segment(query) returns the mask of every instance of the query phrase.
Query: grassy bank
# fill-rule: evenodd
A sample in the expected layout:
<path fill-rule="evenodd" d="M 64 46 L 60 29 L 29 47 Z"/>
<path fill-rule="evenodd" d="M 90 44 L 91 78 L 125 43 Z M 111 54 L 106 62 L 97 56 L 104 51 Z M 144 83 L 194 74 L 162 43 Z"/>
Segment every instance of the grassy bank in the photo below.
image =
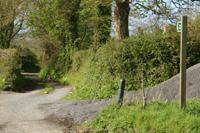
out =
<path fill-rule="evenodd" d="M 39 91 L 39 94 L 47 94 L 52 93 L 55 89 L 55 87 L 51 85 L 47 84 L 42 85 L 45 87 Z"/>
<path fill-rule="evenodd" d="M 189 101 L 188 100 L 188 105 L 186 109 L 184 110 L 179 110 L 178 105 L 177 103 L 172 103 L 154 102 L 147 105 L 145 109 L 139 104 L 126 105 L 120 108 L 119 107 L 115 105 L 111 105 L 106 108 L 97 115 L 95 119 L 89 122 L 86 122 L 86 125 L 96 130 L 101 131 L 106 131 L 110 133 L 120 133 L 124 132 L 131 133 L 199 133 L 200 131 L 200 100 L 198 99 L 194 99 Z"/>

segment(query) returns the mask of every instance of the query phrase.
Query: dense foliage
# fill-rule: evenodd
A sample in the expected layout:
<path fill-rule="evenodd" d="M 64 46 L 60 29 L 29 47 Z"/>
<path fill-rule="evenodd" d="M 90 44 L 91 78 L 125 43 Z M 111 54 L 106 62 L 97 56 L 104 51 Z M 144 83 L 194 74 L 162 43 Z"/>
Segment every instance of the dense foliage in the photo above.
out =
<path fill-rule="evenodd" d="M 29 1 L 19 0 L 0 0 L 0 90 L 8 88 L 13 91 L 24 92 L 28 90 L 25 86 L 33 87 L 34 82 L 39 82 L 34 79 L 28 80 L 22 76 L 22 72 L 40 72 L 39 77 L 44 79 L 60 81 L 62 84 L 75 86 L 73 92 L 67 95 L 65 99 L 101 99 L 110 98 L 117 94 L 120 79 L 126 79 L 126 91 L 137 90 L 151 87 L 168 79 L 179 72 L 180 35 L 176 30 L 174 21 L 177 21 L 177 11 L 180 11 L 184 4 L 190 4 L 185 0 L 163 0 L 159 1 L 151 0 L 147 1 L 129 0 L 33 0 Z M 95 129 L 107 132 L 118 132 L 165 133 L 177 133 L 181 132 L 190 133 L 195 133 L 200 132 L 200 100 L 192 100 L 186 109 L 179 111 L 176 103 L 163 103 L 157 102 L 148 104 L 145 109 L 139 104 L 126 105 L 122 107 L 111 105 L 98 114 L 94 120 L 86 124 Z M 189 36 L 187 46 L 187 68 L 200 62 L 200 36 L 199 28 L 200 16 L 192 16 L 196 19 L 189 21 Z M 43 89 L 38 93 L 43 94 L 47 94 L 53 92 L 55 88 L 45 84 Z M 148 20 L 148 24 L 137 27 L 135 23 L 131 23 L 130 19 L 134 22 L 136 17 L 141 21 Z M 173 23 L 167 25 L 165 31 L 161 29 L 161 24 L 170 22 L 164 19 L 167 18 Z M 42 45 L 30 51 L 32 46 L 25 43 L 30 41 L 34 45 Z M 130 36 L 130 29 L 138 29 Z M 129 23 L 133 25 L 133 28 L 129 28 Z M 23 42 L 26 46 L 22 47 Z M 35 37 L 37 41 L 33 41 Z"/>
<path fill-rule="evenodd" d="M 21 67 L 19 62 L 20 60 L 19 61 L 19 57 L 18 53 L 19 54 L 16 49 L 9 49 L 5 50 L 0 50 L 0 90 L 7 88 L 12 88 L 14 85 L 14 83 L 19 75 L 20 75 L 20 71 Z"/>
<path fill-rule="evenodd" d="M 70 97 L 77 98 L 100 98 L 110 97 L 115 94 L 118 87 L 119 80 L 123 78 L 127 81 L 126 90 L 136 90 L 153 86 L 171 77 L 179 72 L 179 44 L 180 37 L 173 25 L 169 25 L 165 33 L 155 24 L 152 29 L 143 29 L 140 27 L 141 31 L 129 37 L 128 23 L 122 20 L 128 21 L 129 13 L 132 13 L 134 17 L 145 12 L 152 13 L 159 18 L 160 16 L 165 15 L 169 16 L 173 15 L 163 1 L 156 2 L 154 1 L 145 2 L 133 1 L 129 4 L 130 0 L 120 1 L 115 1 L 114 5 L 111 0 L 99 0 L 95 1 L 91 0 L 46 0 L 32 1 L 29 6 L 26 6 L 28 10 L 24 10 L 24 4 L 21 0 L 17 0 L 16 3 L 8 0 L 8 3 L 4 3 L 7 7 L 9 2 L 18 13 L 13 17 L 17 18 L 24 14 L 26 15 L 25 19 L 26 21 L 25 25 L 31 29 L 25 29 L 31 32 L 31 36 L 24 37 L 28 40 L 35 37 L 42 39 L 40 48 L 41 54 L 36 56 L 41 58 L 40 65 L 41 69 L 40 73 L 40 77 L 44 79 L 48 78 L 55 80 L 60 80 L 62 83 L 76 85 L 76 89 Z M 199 16 L 191 22 L 190 36 L 188 44 L 188 57 L 187 59 L 188 67 L 200 62 L 199 53 L 199 43 L 198 24 Z M 39 71 L 38 62 L 35 55 L 27 49 L 23 49 L 20 53 L 22 67 L 22 71 L 27 71 L 35 69 L 33 72 Z M 9 33 L 4 30 L 4 26 L 8 26 L 9 22 L 17 23 L 19 19 L 7 19 L 12 10 L 4 20 L 6 21 L 0 29 L 2 34 Z M 115 24 L 115 38 L 122 38 L 115 40 L 111 38 L 112 30 Z M 2 12 L 7 11 L 3 7 Z M 16 7 L 23 7 L 22 9 Z"/>
<path fill-rule="evenodd" d="M 35 54 L 36 53 L 33 53 L 30 49 L 21 47 L 18 48 L 18 49 L 20 61 L 21 67 L 21 72 L 25 72 L 36 73 L 40 71 L 39 63 L 37 58 Z"/>
<path fill-rule="evenodd" d="M 15 91 L 21 91 L 23 90 L 20 90 L 25 88 L 22 88 L 28 85 L 33 85 L 32 81 L 29 80 L 25 78 L 21 75 L 21 72 L 38 72 L 39 70 L 38 64 L 37 60 L 35 56 L 29 49 L 21 48 L 12 48 L 14 49 L 10 49 L 0 50 L 0 90 L 7 89 Z"/>
<path fill-rule="evenodd" d="M 52 76 L 57 78 L 60 74 L 68 68 L 70 63 L 70 55 L 72 48 L 72 44 L 75 42 L 72 42 L 72 36 L 70 32 L 70 28 L 68 18 L 69 20 L 70 9 L 65 9 L 65 4 L 73 4 L 73 2 L 65 3 L 64 4 L 64 1 L 55 0 L 57 1 L 51 0 L 43 0 L 39 1 L 35 1 L 32 6 L 33 6 L 33 10 L 30 10 L 28 23 L 31 28 L 32 26 L 33 32 L 34 34 L 43 38 L 44 42 L 43 44 L 44 54 L 43 60 L 47 61 L 42 65 L 42 71 L 52 71 L 47 73 L 52 73 L 56 76 Z M 57 71 L 59 70 L 60 72 Z"/>
<path fill-rule="evenodd" d="M 161 133 L 165 132 L 170 133 L 195 133 L 200 132 L 200 111 L 199 109 L 200 105 L 200 101 L 196 99 L 188 101 L 188 107 L 184 110 L 179 110 L 178 105 L 177 103 L 165 103 L 159 102 L 149 103 L 147 107 L 145 109 L 139 104 L 126 105 L 122 107 L 121 108 L 116 105 L 111 105 L 107 107 L 97 115 L 97 116 L 94 120 L 84 123 L 87 125 L 98 131 L 102 131 L 112 133 L 119 133 L 123 132 L 134 133 Z"/>
<path fill-rule="evenodd" d="M 65 79 L 65 82 L 74 84 L 76 88 L 72 95 L 67 97 L 76 98 L 82 98 L 86 99 L 95 98 L 104 98 L 109 97 L 116 94 L 118 88 L 119 80 L 122 78 L 126 79 L 126 90 L 136 90 L 151 87 L 168 79 L 179 72 L 179 51 L 180 37 L 176 30 L 174 26 L 169 26 L 167 32 L 163 33 L 159 30 L 155 29 L 153 32 L 149 32 L 141 34 L 135 35 L 122 41 L 120 44 L 116 45 L 114 41 L 110 41 L 104 46 L 99 48 L 96 52 L 89 55 L 83 52 L 77 53 L 74 56 L 73 64 L 77 64 L 78 60 L 83 60 L 78 65 L 71 67 L 77 71 L 75 72 L 70 72 L 62 79 Z M 187 63 L 188 67 L 200 62 L 199 61 L 200 58 L 199 53 L 199 43 L 194 43 L 194 40 L 188 43 L 188 52 Z"/>
<path fill-rule="evenodd" d="M 97 48 L 101 45 L 106 42 L 109 37 L 111 24 L 111 20 L 110 19 L 111 15 L 111 11 L 110 4 L 102 4 L 96 5 L 89 1 L 71 0 L 67 1 L 61 0 L 42 0 L 33 2 L 32 7 L 29 13 L 29 18 L 28 25 L 32 28 L 34 35 L 41 36 L 44 41 L 43 46 L 44 52 L 42 68 L 41 75 L 42 78 L 50 77 L 53 79 L 58 79 L 64 72 L 68 71 L 71 66 L 72 62 L 72 55 L 75 51 L 84 49 L 88 49 L 89 47 Z"/>

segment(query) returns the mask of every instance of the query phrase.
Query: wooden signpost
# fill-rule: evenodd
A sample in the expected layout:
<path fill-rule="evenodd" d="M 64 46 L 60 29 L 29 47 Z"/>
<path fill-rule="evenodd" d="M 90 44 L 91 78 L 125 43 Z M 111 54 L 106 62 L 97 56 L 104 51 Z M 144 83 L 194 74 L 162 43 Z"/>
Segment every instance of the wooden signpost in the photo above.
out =
<path fill-rule="evenodd" d="M 181 109 L 185 108 L 186 106 L 186 53 L 187 37 L 187 16 L 182 16 L 181 19 L 181 37 L 180 52 L 180 93 L 179 104 Z"/>

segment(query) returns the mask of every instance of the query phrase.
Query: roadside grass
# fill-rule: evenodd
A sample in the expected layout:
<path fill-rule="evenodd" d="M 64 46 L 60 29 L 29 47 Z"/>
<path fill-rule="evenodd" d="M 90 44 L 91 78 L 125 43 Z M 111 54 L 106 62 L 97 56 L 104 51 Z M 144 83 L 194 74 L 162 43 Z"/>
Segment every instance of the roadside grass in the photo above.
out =
<path fill-rule="evenodd" d="M 78 84 L 79 85 L 81 81 L 81 76 L 79 72 L 72 72 L 68 73 L 68 74 L 63 76 L 59 81 L 61 84 L 66 85 L 77 85 Z"/>
<path fill-rule="evenodd" d="M 70 100 L 74 99 L 83 100 L 100 99 L 111 98 L 116 92 L 116 85 L 118 88 L 118 83 L 109 84 L 105 83 L 106 84 L 101 84 L 100 82 L 96 82 L 96 79 L 101 77 L 99 77 L 94 75 L 94 70 L 91 70 L 91 56 L 87 56 L 80 66 L 81 67 L 77 70 L 72 70 L 67 73 L 60 79 L 60 83 L 69 85 L 74 86 L 74 90 L 69 94 L 64 97 L 65 100 Z M 104 79 L 108 81 L 110 80 L 106 79 Z M 95 69 L 94 67 L 93 69 Z"/>
<path fill-rule="evenodd" d="M 88 69 L 90 64 L 89 65 L 89 60 L 86 59 L 86 60 L 77 71 L 73 70 L 69 72 L 60 79 L 60 83 L 66 85 L 70 85 L 74 86 L 74 90 L 73 92 L 69 94 L 64 97 L 65 100 L 78 99 L 78 100 L 87 99 L 93 99 L 93 95 L 95 91 L 90 87 L 88 87 L 88 85 L 89 83 L 86 84 L 85 82 L 87 82 L 86 79 L 87 81 L 86 77 L 89 77 L 86 74 L 86 73 Z"/>
<path fill-rule="evenodd" d="M 200 99 L 192 99 L 187 102 L 187 106 L 184 110 L 180 110 L 177 102 L 163 103 L 165 102 L 155 102 L 149 103 L 144 109 L 141 104 L 137 104 L 125 105 L 121 107 L 113 104 L 108 106 L 104 110 L 97 114 L 96 118 L 90 121 L 85 122 L 83 126 L 94 129 L 100 132 L 100 131 L 112 133 L 124 133 L 122 132 L 131 133 L 200 133 Z"/>
<path fill-rule="evenodd" d="M 44 85 L 41 85 L 45 87 L 38 92 L 40 94 L 47 94 L 51 93 L 56 89 L 54 87 L 48 84 L 42 84 Z"/>
<path fill-rule="evenodd" d="M 83 92 L 85 90 L 80 89 L 81 79 L 82 78 L 79 72 L 72 72 L 70 73 L 69 73 L 66 75 L 61 79 L 60 83 L 66 85 L 73 85 L 74 87 L 74 91 L 73 91 L 69 94 L 64 97 L 65 100 L 69 100 L 76 99 L 80 100 L 83 99 L 87 99 L 87 95 L 88 97 L 87 93 L 88 93 L 87 91 Z"/>
<path fill-rule="evenodd" d="M 1 91 L 5 88 L 6 84 L 6 81 L 4 77 L 2 76 L 0 76 L 0 91 Z"/>

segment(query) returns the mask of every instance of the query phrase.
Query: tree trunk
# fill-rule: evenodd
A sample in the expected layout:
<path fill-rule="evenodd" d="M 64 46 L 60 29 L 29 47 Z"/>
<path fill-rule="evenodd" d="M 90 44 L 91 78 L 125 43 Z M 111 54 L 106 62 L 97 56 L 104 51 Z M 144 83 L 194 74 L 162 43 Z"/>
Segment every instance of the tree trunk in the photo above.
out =
<path fill-rule="evenodd" d="M 123 39 L 127 37 L 129 37 L 129 27 L 128 29 L 129 23 L 128 25 L 129 17 L 130 8 L 129 5 L 129 0 L 125 0 L 124 2 L 119 1 L 121 0 L 116 0 L 116 5 L 114 13 L 115 15 L 115 25 L 116 33 L 115 33 L 116 35 L 115 36 L 117 41 L 121 41 Z"/>

